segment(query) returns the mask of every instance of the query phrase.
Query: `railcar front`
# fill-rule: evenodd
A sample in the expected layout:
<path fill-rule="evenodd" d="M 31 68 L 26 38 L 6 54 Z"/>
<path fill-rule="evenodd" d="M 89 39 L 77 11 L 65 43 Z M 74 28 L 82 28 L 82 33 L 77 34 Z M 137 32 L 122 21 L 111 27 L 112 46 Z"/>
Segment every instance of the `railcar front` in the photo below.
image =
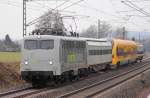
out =
<path fill-rule="evenodd" d="M 34 83 L 34 82 L 38 83 L 45 82 L 52 77 L 54 76 L 52 75 L 59 75 L 60 73 L 60 69 L 59 54 L 59 50 L 60 40 L 58 36 L 58 38 L 53 36 L 45 36 L 47 35 L 39 36 L 33 36 L 35 35 L 24 38 L 22 48 L 22 53 L 21 70 L 20 68 L 21 72 L 22 79 L 27 81 L 28 82 Z"/>
<path fill-rule="evenodd" d="M 137 57 L 137 45 L 134 41 L 124 40 L 118 39 L 114 39 L 112 42 L 113 46 L 112 53 L 112 68 L 116 68 L 120 65 L 122 65 L 130 63 L 135 62 Z"/>

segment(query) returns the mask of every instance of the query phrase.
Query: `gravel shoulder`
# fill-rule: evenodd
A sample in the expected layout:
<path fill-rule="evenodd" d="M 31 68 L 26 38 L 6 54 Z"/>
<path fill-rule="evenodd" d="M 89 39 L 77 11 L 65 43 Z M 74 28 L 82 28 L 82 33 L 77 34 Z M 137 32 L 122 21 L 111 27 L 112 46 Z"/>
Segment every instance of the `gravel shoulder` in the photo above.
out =
<path fill-rule="evenodd" d="M 8 89 L 13 87 L 16 86 L 26 83 L 24 81 L 20 80 L 20 71 L 19 73 L 20 66 L 19 68 L 20 64 L 21 63 L 17 62 L 15 63 L 0 63 L 0 91 L 3 91 L 4 89 Z"/>

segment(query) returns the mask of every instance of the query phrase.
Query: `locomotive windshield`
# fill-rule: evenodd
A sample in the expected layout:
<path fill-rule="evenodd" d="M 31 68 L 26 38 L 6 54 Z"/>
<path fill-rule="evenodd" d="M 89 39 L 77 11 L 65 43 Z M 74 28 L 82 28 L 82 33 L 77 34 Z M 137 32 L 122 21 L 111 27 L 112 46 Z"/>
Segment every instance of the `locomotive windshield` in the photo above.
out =
<path fill-rule="evenodd" d="M 37 47 L 37 41 L 35 40 L 26 40 L 24 45 L 25 47 L 25 49 L 30 49 L 28 50 L 32 49 L 36 49 Z"/>
<path fill-rule="evenodd" d="M 54 47 L 54 40 L 25 40 L 24 47 L 24 48 L 29 50 L 38 49 L 53 49 Z"/>
<path fill-rule="evenodd" d="M 54 41 L 52 40 L 41 40 L 40 43 L 40 49 L 53 49 L 54 47 Z"/>

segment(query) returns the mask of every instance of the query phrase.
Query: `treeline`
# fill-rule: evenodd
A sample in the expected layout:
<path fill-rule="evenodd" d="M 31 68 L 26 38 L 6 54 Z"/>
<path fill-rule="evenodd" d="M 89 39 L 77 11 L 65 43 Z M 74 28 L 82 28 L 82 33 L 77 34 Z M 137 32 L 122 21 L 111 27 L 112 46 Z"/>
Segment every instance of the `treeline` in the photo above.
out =
<path fill-rule="evenodd" d="M 20 51 L 20 47 L 19 43 L 16 42 L 11 40 L 11 39 L 8 34 L 4 37 L 6 38 L 2 40 L 0 40 L 0 51 L 5 52 L 15 52 Z"/>

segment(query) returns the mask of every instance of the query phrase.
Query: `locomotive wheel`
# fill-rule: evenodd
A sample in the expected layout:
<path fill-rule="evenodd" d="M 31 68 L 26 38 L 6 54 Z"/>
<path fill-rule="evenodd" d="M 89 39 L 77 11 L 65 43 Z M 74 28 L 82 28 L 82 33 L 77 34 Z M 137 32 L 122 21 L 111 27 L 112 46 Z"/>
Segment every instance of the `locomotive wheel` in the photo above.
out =
<path fill-rule="evenodd" d="M 105 67 L 105 69 L 102 69 L 105 71 L 109 69 L 110 69 L 110 64 L 107 64 Z"/>
<path fill-rule="evenodd" d="M 33 88 L 37 88 L 38 86 L 38 84 L 34 82 L 32 82 L 32 86 Z"/>
<path fill-rule="evenodd" d="M 63 83 L 61 79 L 61 76 L 55 76 L 54 79 L 53 83 L 52 81 L 52 86 L 57 87 L 61 86 L 62 82 Z"/>
<path fill-rule="evenodd" d="M 46 86 L 46 82 L 32 82 L 32 87 L 34 88 L 38 88 L 45 87 Z"/>
<path fill-rule="evenodd" d="M 58 86 L 62 84 L 62 80 L 61 76 L 55 76 L 54 80 L 56 85 L 57 86 Z"/>
<path fill-rule="evenodd" d="M 66 80 L 63 74 L 62 77 L 61 75 L 59 80 L 60 84 L 63 84 Z"/>
<path fill-rule="evenodd" d="M 82 77 L 82 69 L 78 69 L 78 76 L 81 77 Z"/>
<path fill-rule="evenodd" d="M 75 77 L 74 76 L 74 71 L 70 71 L 69 76 L 69 80 L 72 82 L 73 81 Z"/>
<path fill-rule="evenodd" d="M 74 76 L 75 81 L 79 81 L 80 78 L 79 75 L 75 75 L 77 76 Z"/>
<path fill-rule="evenodd" d="M 95 72 L 92 66 L 89 66 L 88 68 L 88 72 L 91 73 L 95 73 Z"/>
<path fill-rule="evenodd" d="M 86 67 L 84 70 L 84 76 L 88 76 L 88 69 Z"/>
<path fill-rule="evenodd" d="M 88 75 L 88 69 L 86 68 L 81 68 L 83 69 L 79 69 L 78 72 L 79 77 L 89 76 Z"/>

